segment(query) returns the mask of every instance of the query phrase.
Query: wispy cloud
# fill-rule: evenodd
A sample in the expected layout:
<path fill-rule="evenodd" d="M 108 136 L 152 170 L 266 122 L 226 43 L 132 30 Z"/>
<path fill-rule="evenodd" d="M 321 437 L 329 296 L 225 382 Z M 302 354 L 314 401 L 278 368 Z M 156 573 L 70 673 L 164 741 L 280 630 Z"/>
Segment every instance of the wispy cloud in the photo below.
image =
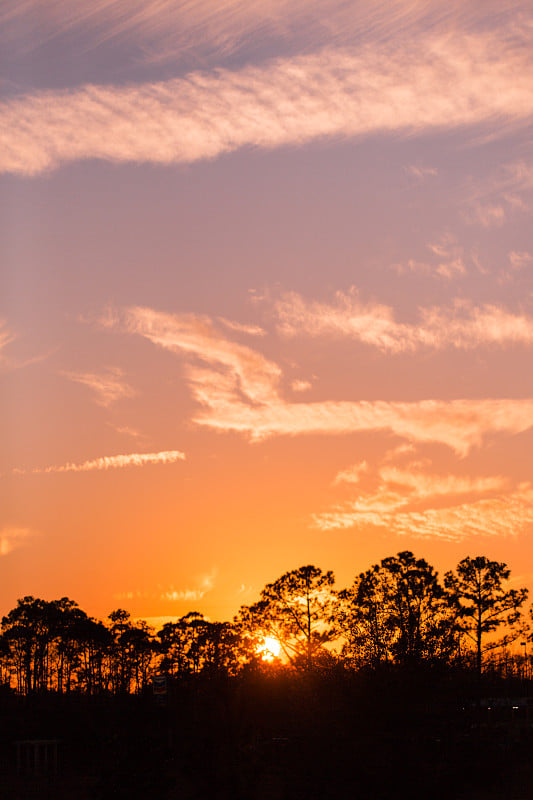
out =
<path fill-rule="evenodd" d="M 533 255 L 527 251 L 513 251 L 508 254 L 508 264 L 500 272 L 498 279 L 501 284 L 503 284 L 514 281 L 520 273 L 524 274 L 527 267 L 533 264 Z"/>
<path fill-rule="evenodd" d="M 522 532 L 533 520 L 533 487 L 528 482 L 512 487 L 507 479 L 500 476 L 484 476 L 478 477 L 432 474 L 412 464 L 403 468 L 383 466 L 376 474 L 377 486 L 360 490 L 357 499 L 337 505 L 324 512 L 313 515 L 313 524 L 324 530 L 343 528 L 361 529 L 370 526 L 385 527 L 397 534 L 458 540 L 473 535 L 498 536 Z"/>
<path fill-rule="evenodd" d="M 118 433 L 138 440 L 143 440 L 147 438 L 146 435 L 135 429 L 131 428 L 127 426 L 115 425 L 111 423 L 107 423 Z"/>
<path fill-rule="evenodd" d="M 361 475 L 368 471 L 368 465 L 367 461 L 362 461 L 338 473 L 334 481 L 334 485 L 341 483 L 357 483 L 360 481 Z"/>
<path fill-rule="evenodd" d="M 241 323 L 227 319 L 223 317 L 218 317 L 218 321 L 230 330 L 252 336 L 266 336 L 266 331 L 258 325 Z"/>
<path fill-rule="evenodd" d="M 438 172 L 437 168 L 413 164 L 404 167 L 404 171 L 406 175 L 413 178 L 418 182 L 424 182 L 429 178 L 433 178 L 437 176 Z"/>
<path fill-rule="evenodd" d="M 416 447 L 412 444 L 408 443 L 403 443 L 387 451 L 384 456 L 384 462 L 387 463 L 393 462 L 406 456 L 410 456 L 416 451 Z"/>
<path fill-rule="evenodd" d="M 414 442 L 432 442 L 445 444 L 463 456 L 474 446 L 480 446 L 485 436 L 504 433 L 517 434 L 533 427 L 533 399 L 462 399 L 450 401 L 426 400 L 411 402 L 363 401 L 330 401 L 311 403 L 287 403 L 280 398 L 274 403 L 253 407 L 237 398 L 228 384 L 224 386 L 218 376 L 211 371 L 196 371 L 190 375 L 193 392 L 206 409 L 195 416 L 194 421 L 217 431 L 232 431 L 247 435 L 253 442 L 277 435 L 293 436 L 314 434 L 343 435 L 360 432 L 391 432 L 397 436 Z"/>
<path fill-rule="evenodd" d="M 464 262 L 462 248 L 448 236 L 443 241 L 429 245 L 429 249 L 437 258 L 437 262 L 434 268 L 435 273 L 443 278 L 452 279 L 466 275 L 467 270 Z"/>
<path fill-rule="evenodd" d="M 433 340 L 433 346 L 442 347 L 446 345 L 444 336 L 448 336 L 453 347 L 465 349 L 486 345 L 508 345 L 512 344 L 529 345 L 533 342 L 533 317 L 524 313 L 513 313 L 501 306 L 493 304 L 478 306 L 466 301 L 456 301 L 451 309 L 430 308 L 421 312 L 422 322 L 420 328 L 422 336 Z M 439 327 L 444 335 L 439 336 L 438 331 Z"/>
<path fill-rule="evenodd" d="M 478 306 L 466 300 L 458 300 L 450 307 L 432 307 L 419 309 L 419 320 L 415 323 L 400 323 L 395 320 L 394 311 L 391 307 L 372 302 L 366 303 L 360 300 L 357 290 L 353 288 L 349 293 L 337 292 L 333 303 L 309 301 L 296 293 L 285 294 L 275 305 L 279 331 L 286 336 L 304 335 L 349 338 L 391 353 L 410 352 L 423 348 L 440 349 L 448 348 L 469 349 L 489 345 L 507 346 L 512 344 L 529 345 L 533 344 L 533 317 L 524 313 L 514 313 L 499 305 L 489 304 Z"/>
<path fill-rule="evenodd" d="M 471 447 L 481 444 L 484 436 L 502 433 L 519 433 L 533 427 L 533 399 L 459 399 L 448 401 L 430 399 L 412 402 L 360 401 L 287 402 L 280 392 L 281 368 L 253 349 L 226 339 L 209 320 L 188 315 L 171 315 L 144 308 L 133 308 L 126 312 L 121 323 L 130 332 L 138 334 L 160 346 L 185 356 L 188 363 L 186 375 L 190 388 L 201 409 L 193 418 L 196 423 L 218 431 L 236 431 L 256 441 L 275 435 L 332 434 L 346 434 L 367 431 L 391 432 L 404 439 L 421 442 L 441 442 L 464 456 Z"/>
<path fill-rule="evenodd" d="M 533 190 L 533 168 L 530 161 L 519 160 L 501 165 L 496 173 L 468 190 L 465 202 L 466 209 L 465 216 L 466 221 L 480 224 L 486 228 L 499 227 L 515 212 L 526 212 L 530 211 L 531 197 Z"/>
<path fill-rule="evenodd" d="M 160 599 L 172 601 L 196 601 L 200 599 L 204 596 L 205 590 L 193 589 L 176 590 L 172 588 L 161 594 Z"/>
<path fill-rule="evenodd" d="M 509 260 L 511 267 L 512 271 L 518 271 L 523 269 L 527 266 L 533 263 L 533 255 L 526 251 L 511 251 L 509 254 Z"/>
<path fill-rule="evenodd" d="M 155 311 L 148 308 L 135 307 L 126 312 L 123 323 L 130 332 L 140 334 L 155 344 L 172 351 L 185 353 L 206 363 L 219 371 L 213 372 L 191 366 L 188 377 L 196 386 L 197 392 L 201 394 L 203 383 L 207 388 L 211 376 L 216 380 L 212 388 L 215 392 L 235 394 L 246 397 L 248 401 L 256 404 L 276 402 L 277 394 L 276 388 L 282 372 L 278 366 L 250 347 L 228 340 L 216 327 L 209 318 L 189 314 L 173 315 Z M 222 369 L 226 374 L 226 380 L 218 373 Z"/>
<path fill-rule="evenodd" d="M 133 600 L 138 598 L 156 600 L 166 600 L 174 602 L 195 602 L 201 599 L 214 588 L 218 571 L 216 567 L 209 572 L 197 577 L 195 588 L 177 589 L 173 586 L 166 590 L 161 592 L 134 590 L 121 591 L 115 594 L 115 598 L 119 600 Z M 149 620 L 163 620 L 163 624 L 172 618 L 166 616 L 164 617 L 158 617 L 146 618 Z"/>
<path fill-rule="evenodd" d="M 386 485 L 394 485 L 399 486 L 409 493 L 410 500 L 444 495 L 448 496 L 452 495 L 482 493 L 502 489 L 505 485 L 505 481 L 501 476 L 476 478 L 452 475 L 441 476 L 415 470 L 411 465 L 410 469 L 389 466 L 381 468 L 379 475 Z"/>
<path fill-rule="evenodd" d="M 349 293 L 336 292 L 334 303 L 330 304 L 307 300 L 295 292 L 286 293 L 275 304 L 279 332 L 286 336 L 295 336 L 299 335 L 345 337 L 353 338 L 384 350 L 397 351 L 417 347 L 416 334 L 409 325 L 395 322 L 393 309 L 382 304 L 361 302 L 357 289 L 353 288 Z"/>
<path fill-rule="evenodd" d="M 320 138 L 351 138 L 378 132 L 392 132 L 404 135 L 489 123 L 492 129 L 522 126 L 532 117 L 533 85 L 530 48 L 525 40 L 517 47 L 518 34 L 513 38 L 491 34 L 429 36 L 409 48 L 363 46 L 355 54 L 345 50 L 325 50 L 316 54 L 279 59 L 258 67 L 247 66 L 239 71 L 193 72 L 185 78 L 126 87 L 89 85 L 72 91 L 45 91 L 11 99 L 0 105 L 0 122 L 6 131 L 0 157 L 0 171 L 34 175 L 73 160 L 97 158 L 115 162 L 190 163 L 250 146 L 269 149 L 287 145 L 300 145 Z"/>
<path fill-rule="evenodd" d="M 497 0 L 485 0 L 482 6 L 452 1 L 443 9 L 441 0 L 355 0 L 231 0 L 140 0 L 128 0 L 128 14 L 124 13 L 123 0 L 67 0 L 51 0 L 45 5 L 39 0 L 21 0 L 0 7 L 0 41 L 7 44 L 14 41 L 27 50 L 32 50 L 69 33 L 88 50 L 130 43 L 137 46 L 136 57 L 153 62 L 175 61 L 200 55 L 204 60 L 211 54 L 222 55 L 257 47 L 257 42 L 285 42 L 297 48 L 298 44 L 313 48 L 326 40 L 347 44 L 371 39 L 376 44 L 395 33 L 403 43 L 412 41 L 415 36 L 439 25 L 452 33 L 459 27 L 472 28 L 480 21 L 488 20 L 501 28 L 507 17 L 521 13 L 524 19 L 530 10 L 526 0 L 507 0 L 505 7 Z"/>
<path fill-rule="evenodd" d="M 59 466 L 52 466 L 41 468 L 37 468 L 29 471 L 33 473 L 50 473 L 83 472 L 98 470 L 118 469 L 133 466 L 143 466 L 157 464 L 171 464 L 185 459 L 185 453 L 175 450 L 152 453 L 134 453 L 111 456 L 106 456 L 80 463 L 69 463 Z M 28 470 L 15 470 L 16 472 L 25 474 Z"/>
<path fill-rule="evenodd" d="M 9 344 L 15 338 L 12 332 L 10 332 L 5 321 L 0 319 L 0 364 L 4 360 L 4 356 L 3 351 Z"/>
<path fill-rule="evenodd" d="M 292 391 L 298 393 L 307 391 L 311 389 L 312 385 L 310 381 L 298 379 L 296 379 L 291 382 L 291 387 Z"/>
<path fill-rule="evenodd" d="M 473 220 L 479 223 L 485 228 L 491 228 L 503 225 L 506 220 L 506 209 L 503 205 L 488 203 L 478 203 L 475 204 L 473 212 Z"/>
<path fill-rule="evenodd" d="M 63 372 L 62 375 L 72 381 L 88 386 L 96 395 L 96 402 L 102 406 L 108 406 L 124 397 L 133 397 L 135 393 L 134 389 L 125 382 L 124 377 L 124 372 L 118 367 L 108 367 L 105 372 L 98 373 L 92 372 Z"/>
<path fill-rule="evenodd" d="M 218 570 L 214 569 L 199 578 L 197 587 L 193 589 L 183 589 L 177 590 L 173 587 L 161 594 L 160 599 L 172 601 L 188 601 L 190 602 L 200 600 L 208 592 L 214 588 L 217 571 Z"/>
<path fill-rule="evenodd" d="M 96 395 L 96 402 L 100 405 L 106 407 L 123 398 L 131 397 L 135 395 L 135 391 L 124 379 L 124 374 L 123 370 L 117 367 L 108 367 L 106 371 L 102 373 L 92 373 L 62 372 L 64 376 L 73 381 L 89 387 Z"/>
<path fill-rule="evenodd" d="M 23 357 L 13 355 L 9 346 L 12 342 L 19 338 L 9 327 L 5 319 L 0 319 L 0 371 L 11 371 L 21 369 L 30 365 L 42 362 L 50 356 L 51 350 L 37 355 Z"/>
<path fill-rule="evenodd" d="M 7 526 L 0 530 L 0 556 L 6 556 L 14 550 L 25 545 L 29 537 L 30 537 L 36 533 L 28 528 Z"/>
<path fill-rule="evenodd" d="M 342 528 L 357 528 L 370 525 L 384 527 L 399 535 L 407 535 L 422 538 L 438 538 L 454 541 L 459 541 L 472 536 L 508 536 L 520 534 L 533 522 L 533 490 L 529 485 L 510 494 L 494 498 L 488 498 L 445 508 L 432 508 L 421 511 L 400 511 L 392 504 L 385 510 L 378 505 L 368 509 L 355 509 L 349 510 L 342 508 L 314 516 L 314 524 L 322 530 L 328 530 Z"/>

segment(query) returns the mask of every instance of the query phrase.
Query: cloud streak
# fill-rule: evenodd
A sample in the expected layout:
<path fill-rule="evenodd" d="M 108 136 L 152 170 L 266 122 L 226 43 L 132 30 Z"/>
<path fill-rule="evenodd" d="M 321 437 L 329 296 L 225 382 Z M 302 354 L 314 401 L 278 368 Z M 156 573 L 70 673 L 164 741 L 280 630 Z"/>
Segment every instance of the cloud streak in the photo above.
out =
<path fill-rule="evenodd" d="M 488 19 L 501 28 L 518 13 L 527 20 L 530 9 L 525 0 L 508 0 L 504 9 L 498 0 L 485 0 L 482 7 L 453 0 L 443 8 L 440 0 L 322 0 L 217 0 L 128 0 L 128 14 L 124 13 L 123 0 L 58 0 L 19 0 L 0 7 L 0 40 L 6 45 L 15 43 L 19 49 L 34 50 L 63 36 L 73 35 L 88 50 L 127 43 L 137 45 L 145 62 L 179 61 L 184 58 L 218 56 L 256 49 L 258 42 L 283 42 L 294 48 L 299 46 L 316 47 L 326 39 L 343 44 L 371 40 L 377 44 L 393 35 L 401 37 L 402 41 L 411 41 L 415 35 L 440 26 L 453 33 L 457 27 L 474 28 L 481 21 Z"/>
<path fill-rule="evenodd" d="M 419 500 L 431 497 L 481 493 L 504 489 L 505 480 L 498 476 L 492 477 L 474 478 L 452 475 L 445 476 L 433 475 L 416 470 L 412 466 L 408 469 L 390 466 L 382 468 L 378 473 L 386 485 L 397 485 L 407 492 L 410 499 L 415 498 Z"/>
<path fill-rule="evenodd" d="M 177 590 L 172 587 L 168 590 L 162 593 L 160 599 L 172 601 L 197 601 L 204 597 L 204 595 L 214 588 L 217 570 L 213 569 L 211 572 L 201 576 L 198 587 L 194 589 Z"/>
<path fill-rule="evenodd" d="M 188 372 L 190 380 L 196 385 L 197 392 L 202 393 L 202 383 L 208 388 L 211 375 L 215 381 L 213 391 L 240 395 L 255 404 L 270 404 L 277 400 L 277 385 L 282 373 L 278 366 L 250 347 L 228 340 L 215 326 L 209 318 L 188 314 L 172 315 L 141 307 L 133 307 L 127 311 L 122 321 L 128 331 L 141 335 L 160 347 L 198 359 L 212 367 L 207 371 L 192 366 Z"/>
<path fill-rule="evenodd" d="M 198 399 L 211 408 L 195 416 L 195 422 L 219 431 L 233 431 L 247 435 L 254 442 L 276 435 L 294 436 L 314 434 L 343 435 L 361 432 L 388 432 L 411 441 L 442 443 L 453 449 L 458 454 L 464 457 L 472 447 L 481 445 L 484 437 L 499 434 L 517 434 L 533 428 L 533 399 L 461 399 L 445 401 L 431 399 L 412 402 L 366 401 L 330 401 L 311 403 L 286 403 L 280 400 L 276 404 L 255 408 L 239 402 L 222 389 L 218 390 L 212 374 L 198 374 L 194 388 Z"/>
<path fill-rule="evenodd" d="M 533 489 L 528 486 L 507 495 L 494 498 L 487 498 L 446 508 L 431 508 L 420 511 L 401 511 L 394 507 L 394 503 L 390 503 L 387 510 L 377 504 L 369 508 L 340 508 L 314 516 L 313 521 L 317 528 L 328 530 L 352 528 L 357 529 L 368 526 L 384 527 L 399 535 L 407 535 L 422 538 L 439 538 L 452 541 L 460 541 L 471 536 L 504 536 L 517 535 L 533 523 Z"/>
<path fill-rule="evenodd" d="M 13 341 L 18 340 L 18 336 L 9 328 L 5 320 L 0 319 L 0 372 L 7 372 L 24 368 L 43 361 L 49 357 L 51 351 L 40 354 L 23 358 L 19 356 L 15 356 L 5 351 L 9 349 L 9 346 Z"/>
<path fill-rule="evenodd" d="M 419 321 L 414 324 L 396 322 L 392 307 L 376 303 L 365 303 L 360 300 L 357 290 L 353 288 L 349 293 L 337 292 L 333 303 L 310 302 L 296 293 L 288 293 L 277 302 L 275 308 L 280 334 L 291 337 L 304 335 L 314 337 L 349 338 L 389 353 L 413 352 L 422 348 L 439 350 L 450 348 L 467 350 L 482 346 L 495 345 L 500 346 L 519 345 L 530 346 L 533 342 L 533 317 L 523 313 L 513 313 L 498 305 L 488 304 L 477 306 L 466 300 L 457 300 L 450 308 L 434 307 L 419 310 Z"/>
<path fill-rule="evenodd" d="M 266 335 L 266 331 L 258 325 L 250 324 L 245 324 L 230 320 L 223 317 L 218 317 L 218 321 L 230 330 L 247 335 L 256 337 L 257 336 L 261 337 Z"/>
<path fill-rule="evenodd" d="M 411 441 L 444 443 L 463 456 L 474 446 L 480 445 L 486 435 L 521 433 L 533 427 L 533 399 L 458 399 L 450 401 L 431 399 L 412 402 L 386 401 L 355 401 L 289 402 L 283 397 L 280 385 L 282 374 L 278 366 L 253 349 L 226 339 L 209 320 L 191 315 L 173 315 L 136 307 L 126 312 L 119 324 L 130 332 L 143 336 L 157 345 L 186 357 L 186 376 L 193 395 L 202 408 L 194 417 L 194 422 L 220 432 L 236 431 L 256 442 L 274 435 L 347 434 L 370 431 L 391 433 Z"/>
<path fill-rule="evenodd" d="M 64 372 L 63 375 L 72 381 L 79 383 L 88 387 L 96 394 L 96 402 L 100 405 L 106 407 L 120 399 L 135 396 L 135 390 L 125 382 L 123 378 L 124 373 L 120 368 L 114 367 L 109 367 L 106 372 L 100 374 L 90 373 Z"/>
<path fill-rule="evenodd" d="M 76 464 L 71 462 L 61 466 L 52 466 L 31 470 L 32 473 L 47 473 L 84 472 L 99 470 L 119 469 L 124 467 L 137 466 L 135 467 L 158 464 L 170 464 L 185 460 L 185 453 L 175 450 L 152 453 L 135 453 L 111 456 L 106 456 Z M 17 472 L 25 473 L 25 470 L 17 470 Z"/>
<path fill-rule="evenodd" d="M 34 534 L 34 532 L 27 528 L 15 527 L 9 526 L 1 529 L 0 532 L 0 556 L 6 556 L 16 549 L 25 545 L 28 538 Z"/>
<path fill-rule="evenodd" d="M 434 475 L 422 470 L 414 463 L 402 468 L 387 466 L 377 471 L 377 486 L 369 489 L 361 489 L 356 500 L 336 505 L 328 511 L 313 515 L 313 524 L 323 530 L 375 527 L 385 527 L 398 535 L 407 535 L 425 538 L 440 538 L 458 541 L 470 536 L 499 536 L 520 533 L 533 522 L 533 488 L 529 482 L 513 487 L 501 476 L 474 477 L 451 475 Z M 337 478 L 349 480 L 351 471 L 347 470 Z"/>
<path fill-rule="evenodd" d="M 366 461 L 362 461 L 354 465 L 349 468 L 338 473 L 334 481 L 334 485 L 345 482 L 350 483 L 358 483 L 360 480 L 362 475 L 368 471 L 368 464 Z"/>
<path fill-rule="evenodd" d="M 463 36 L 433 35 L 405 50 L 388 45 L 363 47 L 355 54 L 345 50 L 325 50 L 319 53 L 280 59 L 259 67 L 248 66 L 238 71 L 223 69 L 205 73 L 195 72 L 176 80 L 125 87 L 89 85 L 73 91 L 45 91 L 11 99 L 0 105 L 0 124 L 5 131 L 0 158 L 0 171 L 32 176 L 71 161 L 94 158 L 115 162 L 188 163 L 212 158 L 246 147 L 269 149 L 330 138 L 350 138 L 383 132 L 407 135 L 489 123 L 492 131 L 527 124 L 533 105 L 533 83 L 530 47 L 513 45 L 510 39 L 492 34 L 472 34 Z"/>
<path fill-rule="evenodd" d="M 205 590 L 193 589 L 178 590 L 170 589 L 160 595 L 160 599 L 176 602 L 177 601 L 196 601 L 202 598 L 205 594 Z"/>
<path fill-rule="evenodd" d="M 468 222 L 481 224 L 485 229 L 501 226 L 509 216 L 517 211 L 526 212 L 530 211 L 531 195 L 533 188 L 533 167 L 530 159 L 526 161 L 522 159 L 502 165 L 491 178 L 480 183 L 469 190 L 465 202 L 466 209 L 465 218 Z"/>
<path fill-rule="evenodd" d="M 9 330 L 5 321 L 0 319 L 0 363 L 4 357 L 2 352 L 9 344 L 15 337 Z"/>

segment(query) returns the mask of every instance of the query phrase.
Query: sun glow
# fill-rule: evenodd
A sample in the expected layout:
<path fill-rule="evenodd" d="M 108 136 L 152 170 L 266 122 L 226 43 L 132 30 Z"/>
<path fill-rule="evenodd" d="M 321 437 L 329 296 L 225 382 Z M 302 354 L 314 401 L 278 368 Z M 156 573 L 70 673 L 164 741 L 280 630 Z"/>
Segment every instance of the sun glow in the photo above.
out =
<path fill-rule="evenodd" d="M 258 652 L 261 656 L 263 661 L 272 661 L 280 655 L 281 649 L 280 643 L 277 639 L 270 637 L 265 637 L 262 644 L 258 648 Z"/>

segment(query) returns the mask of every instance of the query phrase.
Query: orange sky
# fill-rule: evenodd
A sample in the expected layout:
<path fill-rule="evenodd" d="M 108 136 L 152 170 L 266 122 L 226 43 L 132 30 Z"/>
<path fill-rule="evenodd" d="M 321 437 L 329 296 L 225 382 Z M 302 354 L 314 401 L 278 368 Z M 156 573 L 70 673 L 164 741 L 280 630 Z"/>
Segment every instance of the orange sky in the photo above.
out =
<path fill-rule="evenodd" d="M 531 125 L 533 121 L 532 6 L 525 2 L 417 2 L 235 0 L 159 3 L 115 0 L 85 2 L 31 0 L 0 14 L 2 148 L 0 152 L 1 229 L 0 358 L 2 441 L 0 456 L 0 614 L 27 593 L 50 599 L 67 595 L 96 617 L 122 605 L 138 617 L 180 616 L 193 609 L 224 620 L 286 570 L 310 563 L 335 571 L 340 588 L 373 563 L 406 548 L 428 559 L 442 573 L 468 554 L 507 561 L 517 585 L 533 585 L 531 452 L 533 441 L 533 280 Z"/>

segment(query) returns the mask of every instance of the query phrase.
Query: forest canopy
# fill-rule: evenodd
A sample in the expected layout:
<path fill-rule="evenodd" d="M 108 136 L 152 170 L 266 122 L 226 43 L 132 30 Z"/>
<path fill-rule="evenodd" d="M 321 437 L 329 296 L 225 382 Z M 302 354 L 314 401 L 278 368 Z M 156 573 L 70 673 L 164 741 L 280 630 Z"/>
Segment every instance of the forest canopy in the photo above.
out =
<path fill-rule="evenodd" d="M 211 621 L 194 610 L 154 631 L 144 620 L 134 620 L 126 609 L 114 609 L 104 622 L 91 617 L 68 597 L 50 601 L 26 595 L 2 620 L 0 639 L 0 682 L 21 694 L 49 691 L 61 693 L 140 693 L 150 686 L 155 675 L 164 676 L 171 681 L 189 680 L 199 675 L 237 675 L 245 669 L 311 671 L 375 669 L 385 665 L 408 666 L 440 665 L 466 667 L 479 675 L 498 664 L 498 654 L 509 664 L 509 648 L 520 639 L 525 649 L 511 660 L 527 659 L 527 641 L 532 638 L 524 609 L 528 593 L 526 588 L 510 588 L 510 571 L 507 565 L 481 556 L 465 558 L 440 581 L 437 571 L 423 558 L 418 558 L 408 550 L 383 559 L 355 577 L 350 587 L 336 590 L 334 573 L 309 564 L 287 572 L 263 588 L 256 603 L 241 607 L 232 622 Z"/>

